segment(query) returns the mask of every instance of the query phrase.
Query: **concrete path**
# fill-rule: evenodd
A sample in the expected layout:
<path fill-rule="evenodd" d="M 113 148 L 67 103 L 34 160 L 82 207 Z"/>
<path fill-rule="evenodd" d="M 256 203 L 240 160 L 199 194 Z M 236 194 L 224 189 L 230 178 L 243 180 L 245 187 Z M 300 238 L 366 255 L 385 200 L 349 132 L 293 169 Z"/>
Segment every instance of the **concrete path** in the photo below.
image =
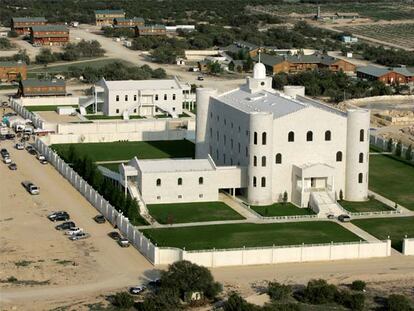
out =
<path fill-rule="evenodd" d="M 243 203 L 241 203 L 234 198 L 230 197 L 230 196 L 223 193 L 219 193 L 219 200 L 225 203 L 226 204 L 238 213 L 247 219 L 259 219 L 259 217 L 252 212 L 251 212 L 246 208 L 240 205 Z"/>
<path fill-rule="evenodd" d="M 387 198 L 377 193 L 370 190 L 368 191 L 369 195 L 374 195 L 377 200 L 393 208 L 395 208 L 395 203 L 397 202 L 394 202 Z M 414 212 L 399 204 L 397 204 L 397 208 L 403 215 L 404 216 L 414 216 Z"/>
<path fill-rule="evenodd" d="M 340 222 L 338 221 L 337 223 L 346 229 L 350 231 L 364 240 L 372 242 L 377 242 L 380 240 L 360 228 L 349 222 L 345 223 Z"/>

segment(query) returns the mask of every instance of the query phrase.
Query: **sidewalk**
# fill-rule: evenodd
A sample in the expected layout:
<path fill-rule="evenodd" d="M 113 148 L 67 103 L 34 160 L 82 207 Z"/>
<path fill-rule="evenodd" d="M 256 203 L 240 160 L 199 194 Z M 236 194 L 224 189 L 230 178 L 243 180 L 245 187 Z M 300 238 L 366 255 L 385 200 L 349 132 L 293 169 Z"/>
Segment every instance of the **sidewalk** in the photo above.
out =
<path fill-rule="evenodd" d="M 364 240 L 372 242 L 376 242 L 380 241 L 380 240 L 368 233 L 360 228 L 349 222 L 345 223 L 341 222 L 338 221 L 337 223 L 346 229 L 358 236 Z"/>
<path fill-rule="evenodd" d="M 219 200 L 225 203 L 226 204 L 238 213 L 247 219 L 254 220 L 260 219 L 255 214 L 251 212 L 246 208 L 240 205 L 243 204 L 238 202 L 235 198 L 231 198 L 227 195 L 223 193 L 219 193 Z"/>

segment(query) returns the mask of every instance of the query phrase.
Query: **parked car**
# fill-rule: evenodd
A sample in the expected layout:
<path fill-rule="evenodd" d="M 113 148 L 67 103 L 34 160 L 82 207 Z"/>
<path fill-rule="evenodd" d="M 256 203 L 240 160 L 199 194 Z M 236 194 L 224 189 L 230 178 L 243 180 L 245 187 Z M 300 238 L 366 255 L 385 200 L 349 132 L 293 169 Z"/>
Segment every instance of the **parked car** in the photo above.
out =
<path fill-rule="evenodd" d="M 129 247 L 130 245 L 129 241 L 127 240 L 129 239 L 123 238 L 121 236 L 121 238 L 117 240 L 117 243 L 122 247 Z"/>
<path fill-rule="evenodd" d="M 10 156 L 8 150 L 4 148 L 0 150 L 0 153 L 3 158 L 8 157 Z"/>
<path fill-rule="evenodd" d="M 3 157 L 3 162 L 6 164 L 11 164 L 12 162 L 12 161 L 9 157 L 5 157 L 4 159 Z"/>
<path fill-rule="evenodd" d="M 13 140 L 16 136 L 16 135 L 12 133 L 9 133 L 5 135 L 6 139 L 11 140 Z"/>
<path fill-rule="evenodd" d="M 338 220 L 342 222 L 350 222 L 351 220 L 350 216 L 345 214 L 341 214 L 343 215 L 338 216 Z"/>
<path fill-rule="evenodd" d="M 76 227 L 75 223 L 71 221 L 67 222 L 65 222 L 60 224 L 56 226 L 55 227 L 56 230 L 66 230 Z"/>
<path fill-rule="evenodd" d="M 198 82 L 199 81 L 204 81 L 204 76 L 200 75 L 197 77 Z"/>
<path fill-rule="evenodd" d="M 45 159 L 41 160 L 40 159 L 40 163 L 44 165 L 48 164 L 48 161 Z"/>
<path fill-rule="evenodd" d="M 159 287 L 161 284 L 161 280 L 160 278 L 156 278 L 156 279 L 151 280 L 148 282 L 148 286 L 155 287 Z"/>
<path fill-rule="evenodd" d="M 66 221 L 70 219 L 70 215 L 65 211 L 57 211 L 59 212 L 55 212 L 47 216 L 49 220 L 54 221 Z"/>
<path fill-rule="evenodd" d="M 32 183 L 33 182 L 27 181 L 23 181 L 22 184 L 25 189 L 31 194 L 34 195 L 38 195 L 40 192 L 39 188 Z"/>
<path fill-rule="evenodd" d="M 65 235 L 70 235 L 70 236 L 79 234 L 79 233 L 83 232 L 83 229 L 78 227 L 72 227 L 65 231 Z"/>
<path fill-rule="evenodd" d="M 33 148 L 29 150 L 29 154 L 33 155 L 37 155 L 37 151 Z"/>
<path fill-rule="evenodd" d="M 17 166 L 16 163 L 12 163 L 8 165 L 8 168 L 11 170 L 17 170 Z"/>
<path fill-rule="evenodd" d="M 129 293 L 133 295 L 138 295 L 146 290 L 146 287 L 142 285 L 141 286 L 137 286 L 131 287 L 129 289 Z"/>
<path fill-rule="evenodd" d="M 98 215 L 93 218 L 95 221 L 96 222 L 100 224 L 102 224 L 106 222 L 105 217 L 102 215 Z"/>
<path fill-rule="evenodd" d="M 15 146 L 16 149 L 19 150 L 24 150 L 24 145 L 21 143 L 17 143 Z"/>
<path fill-rule="evenodd" d="M 0 140 L 6 140 L 6 136 L 2 134 L 0 134 Z"/>
<path fill-rule="evenodd" d="M 335 215 L 331 214 L 330 214 L 326 217 L 329 219 L 335 219 Z"/>
<path fill-rule="evenodd" d="M 47 159 L 43 156 L 45 155 L 43 155 L 39 153 L 40 154 L 36 154 L 38 155 L 36 156 L 39 161 L 45 160 Z"/>
<path fill-rule="evenodd" d="M 89 238 L 90 236 L 90 234 L 83 232 L 76 234 L 69 237 L 69 239 L 73 241 Z"/>
<path fill-rule="evenodd" d="M 114 231 L 109 233 L 108 232 L 108 236 L 112 238 L 112 239 L 117 241 L 122 238 L 121 237 L 121 236 L 118 232 Z"/>

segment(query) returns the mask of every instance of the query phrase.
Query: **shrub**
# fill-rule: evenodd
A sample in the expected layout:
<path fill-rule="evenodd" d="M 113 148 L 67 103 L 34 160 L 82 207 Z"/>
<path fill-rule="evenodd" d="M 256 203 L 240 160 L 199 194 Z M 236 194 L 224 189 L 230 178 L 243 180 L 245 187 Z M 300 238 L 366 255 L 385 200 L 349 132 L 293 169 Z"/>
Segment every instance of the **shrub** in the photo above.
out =
<path fill-rule="evenodd" d="M 227 301 L 224 302 L 223 306 L 223 310 L 226 311 L 256 311 L 260 310 L 260 307 L 254 305 L 249 303 L 236 293 L 232 293 L 229 297 Z"/>
<path fill-rule="evenodd" d="M 336 286 L 328 284 L 324 279 L 320 279 L 318 280 L 312 280 L 308 282 L 307 286 L 304 291 L 304 299 L 308 302 L 312 304 L 322 304 L 334 301 L 336 296 L 338 292 Z"/>
<path fill-rule="evenodd" d="M 288 285 L 284 285 L 277 282 L 269 282 L 267 292 L 271 299 L 274 300 L 284 300 L 286 299 L 290 296 L 292 292 L 292 288 Z"/>
<path fill-rule="evenodd" d="M 114 297 L 114 301 L 113 304 L 121 308 L 130 308 L 134 305 L 134 301 L 132 297 L 129 293 L 125 292 L 118 292 L 120 293 L 116 293 Z"/>
<path fill-rule="evenodd" d="M 410 311 L 414 310 L 410 307 L 410 304 L 408 300 L 405 296 L 401 295 L 394 294 L 389 296 L 387 301 L 386 310 L 391 311 Z"/>
<path fill-rule="evenodd" d="M 367 284 L 363 281 L 359 280 L 354 280 L 356 281 L 353 281 L 351 285 L 351 289 L 357 291 L 363 291 L 365 289 L 366 285 Z"/>
<path fill-rule="evenodd" d="M 357 310 L 355 311 L 363 310 L 365 302 L 365 298 L 364 294 L 360 293 L 357 293 L 353 294 L 346 290 L 345 291 L 337 292 L 335 296 L 335 302 L 348 308 L 352 310 Z"/>
<path fill-rule="evenodd" d="M 142 303 L 138 305 L 138 309 L 142 311 L 147 311 L 170 310 L 177 310 L 181 309 L 180 303 L 179 294 L 177 290 L 173 288 L 163 288 L 156 293 L 146 296 Z"/>
<path fill-rule="evenodd" d="M 266 311 L 298 311 L 302 310 L 300 306 L 296 303 L 273 303 L 265 306 L 265 307 L 259 310 Z"/>

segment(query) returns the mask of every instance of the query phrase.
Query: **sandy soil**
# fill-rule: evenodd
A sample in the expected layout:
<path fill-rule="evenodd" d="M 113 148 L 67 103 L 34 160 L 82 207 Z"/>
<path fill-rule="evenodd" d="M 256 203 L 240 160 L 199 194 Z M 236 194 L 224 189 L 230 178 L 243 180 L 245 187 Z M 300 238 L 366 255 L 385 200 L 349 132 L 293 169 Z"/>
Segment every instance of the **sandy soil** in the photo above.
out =
<path fill-rule="evenodd" d="M 39 115 L 41 118 L 47 122 L 56 123 L 66 123 L 79 121 L 81 120 L 80 118 L 76 116 L 64 115 L 59 115 L 57 112 L 53 111 L 36 111 L 38 112 L 34 112 Z"/>

